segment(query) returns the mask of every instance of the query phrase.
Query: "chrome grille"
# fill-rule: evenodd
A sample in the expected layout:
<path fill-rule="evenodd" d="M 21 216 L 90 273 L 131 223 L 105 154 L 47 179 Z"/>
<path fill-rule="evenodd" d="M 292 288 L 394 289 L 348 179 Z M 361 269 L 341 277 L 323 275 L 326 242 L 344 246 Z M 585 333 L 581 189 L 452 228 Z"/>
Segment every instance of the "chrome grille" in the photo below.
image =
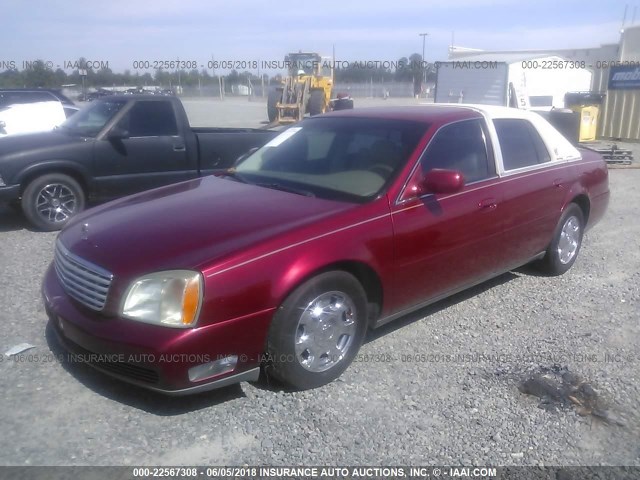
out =
<path fill-rule="evenodd" d="M 72 297 L 91 309 L 99 311 L 104 308 L 109 289 L 113 276 L 111 273 L 71 253 L 57 240 L 54 263 L 56 272 L 59 279 L 66 292 Z"/>

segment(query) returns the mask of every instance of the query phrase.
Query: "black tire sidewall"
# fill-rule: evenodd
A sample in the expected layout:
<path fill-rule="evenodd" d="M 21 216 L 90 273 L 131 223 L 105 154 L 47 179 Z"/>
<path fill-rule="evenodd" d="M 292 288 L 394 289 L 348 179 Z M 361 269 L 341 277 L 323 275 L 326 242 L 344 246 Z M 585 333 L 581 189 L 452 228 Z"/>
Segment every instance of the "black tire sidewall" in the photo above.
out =
<path fill-rule="evenodd" d="M 267 345 L 267 358 L 269 362 L 267 373 L 271 373 L 277 379 L 292 388 L 301 390 L 314 388 L 327 384 L 339 377 L 354 359 L 364 339 L 367 328 L 367 321 L 366 310 L 367 300 L 365 291 L 355 277 L 347 272 L 337 271 L 321 273 L 307 281 L 293 291 L 285 300 L 275 314 L 269 331 Z M 338 364 L 323 372 L 312 372 L 305 369 L 297 360 L 295 350 L 295 336 L 300 314 L 300 306 L 306 306 L 314 299 L 328 291 L 339 291 L 348 295 L 354 303 L 356 310 L 356 332 L 352 343 L 346 355 Z"/>
<path fill-rule="evenodd" d="M 36 228 L 43 231 L 51 231 L 60 230 L 69 220 L 64 222 L 54 223 L 48 222 L 39 215 L 36 209 L 37 196 L 43 187 L 49 184 L 57 183 L 64 185 L 72 191 L 76 197 L 76 214 L 84 210 L 85 204 L 85 197 L 83 189 L 77 181 L 68 175 L 62 174 L 47 174 L 32 180 L 26 187 L 22 196 L 22 209 L 27 220 Z"/>
<path fill-rule="evenodd" d="M 549 275 L 562 275 L 572 267 L 576 260 L 581 249 L 585 226 L 584 215 L 579 206 L 572 202 L 564 211 L 557 225 L 551 242 L 548 248 L 542 263 L 543 268 Z M 568 263 L 564 264 L 560 261 L 557 250 L 563 227 L 570 216 L 575 216 L 578 220 L 580 224 L 580 237 L 575 255 Z"/>
<path fill-rule="evenodd" d="M 311 116 L 319 115 L 323 113 L 324 103 L 324 92 L 317 90 L 311 92 L 309 100 L 309 112 Z"/>
<path fill-rule="evenodd" d="M 276 105 L 280 99 L 282 94 L 279 90 L 273 90 L 269 92 L 267 104 L 267 110 L 269 123 L 275 121 L 277 117 L 277 109 Z"/>

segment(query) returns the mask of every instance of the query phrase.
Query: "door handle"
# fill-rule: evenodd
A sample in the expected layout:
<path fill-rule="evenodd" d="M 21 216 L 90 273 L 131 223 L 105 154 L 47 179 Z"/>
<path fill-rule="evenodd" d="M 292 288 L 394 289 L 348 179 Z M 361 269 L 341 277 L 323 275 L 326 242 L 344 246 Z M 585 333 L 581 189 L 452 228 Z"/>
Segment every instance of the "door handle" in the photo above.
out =
<path fill-rule="evenodd" d="M 185 145 L 175 145 L 174 143 L 173 148 L 173 150 L 177 152 L 185 151 L 186 149 Z"/>
<path fill-rule="evenodd" d="M 481 201 L 480 201 L 478 205 L 480 210 L 487 211 L 492 211 L 496 209 L 497 207 L 497 200 L 494 198 L 488 198 Z"/>
<path fill-rule="evenodd" d="M 558 178 L 553 181 L 553 185 L 556 187 L 561 188 L 564 186 L 564 179 L 560 178 Z"/>

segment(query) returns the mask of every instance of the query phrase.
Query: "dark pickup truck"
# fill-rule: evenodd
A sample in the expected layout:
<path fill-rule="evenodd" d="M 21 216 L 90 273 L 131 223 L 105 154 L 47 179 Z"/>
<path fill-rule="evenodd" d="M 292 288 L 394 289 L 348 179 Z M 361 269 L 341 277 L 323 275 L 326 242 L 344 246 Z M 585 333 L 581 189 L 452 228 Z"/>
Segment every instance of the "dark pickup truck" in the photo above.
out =
<path fill-rule="evenodd" d="M 82 210 L 91 202 L 99 202 L 168 184 L 211 174 L 230 167 L 238 157 L 252 148 L 262 146 L 278 133 L 261 129 L 227 128 L 191 128 L 180 99 L 168 96 L 157 97 L 145 95 L 114 95 L 96 101 L 73 116 L 53 131 L 0 138 L 0 201 L 21 208 L 28 220 L 37 228 L 48 231 L 61 229 L 71 217 Z"/>

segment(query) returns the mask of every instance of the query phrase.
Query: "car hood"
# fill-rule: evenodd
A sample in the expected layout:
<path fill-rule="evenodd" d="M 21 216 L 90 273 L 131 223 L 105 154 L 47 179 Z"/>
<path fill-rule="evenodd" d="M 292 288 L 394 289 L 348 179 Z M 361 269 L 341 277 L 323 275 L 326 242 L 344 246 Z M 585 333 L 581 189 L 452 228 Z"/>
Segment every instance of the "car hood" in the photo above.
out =
<path fill-rule="evenodd" d="M 161 270 L 188 268 L 193 269 L 204 268 L 219 259 L 244 250 L 257 243 L 354 207 L 354 204 L 324 200 L 237 182 L 211 176 L 149 191 L 105 204 L 80 214 L 61 232 L 59 239 L 71 252 L 123 278 Z"/>
<path fill-rule="evenodd" d="M 68 135 L 61 131 L 57 131 L 17 134 L 14 135 L 0 136 L 0 159 L 20 156 L 27 153 L 41 152 L 49 154 L 58 147 L 89 140 L 84 137 L 74 136 Z"/>

